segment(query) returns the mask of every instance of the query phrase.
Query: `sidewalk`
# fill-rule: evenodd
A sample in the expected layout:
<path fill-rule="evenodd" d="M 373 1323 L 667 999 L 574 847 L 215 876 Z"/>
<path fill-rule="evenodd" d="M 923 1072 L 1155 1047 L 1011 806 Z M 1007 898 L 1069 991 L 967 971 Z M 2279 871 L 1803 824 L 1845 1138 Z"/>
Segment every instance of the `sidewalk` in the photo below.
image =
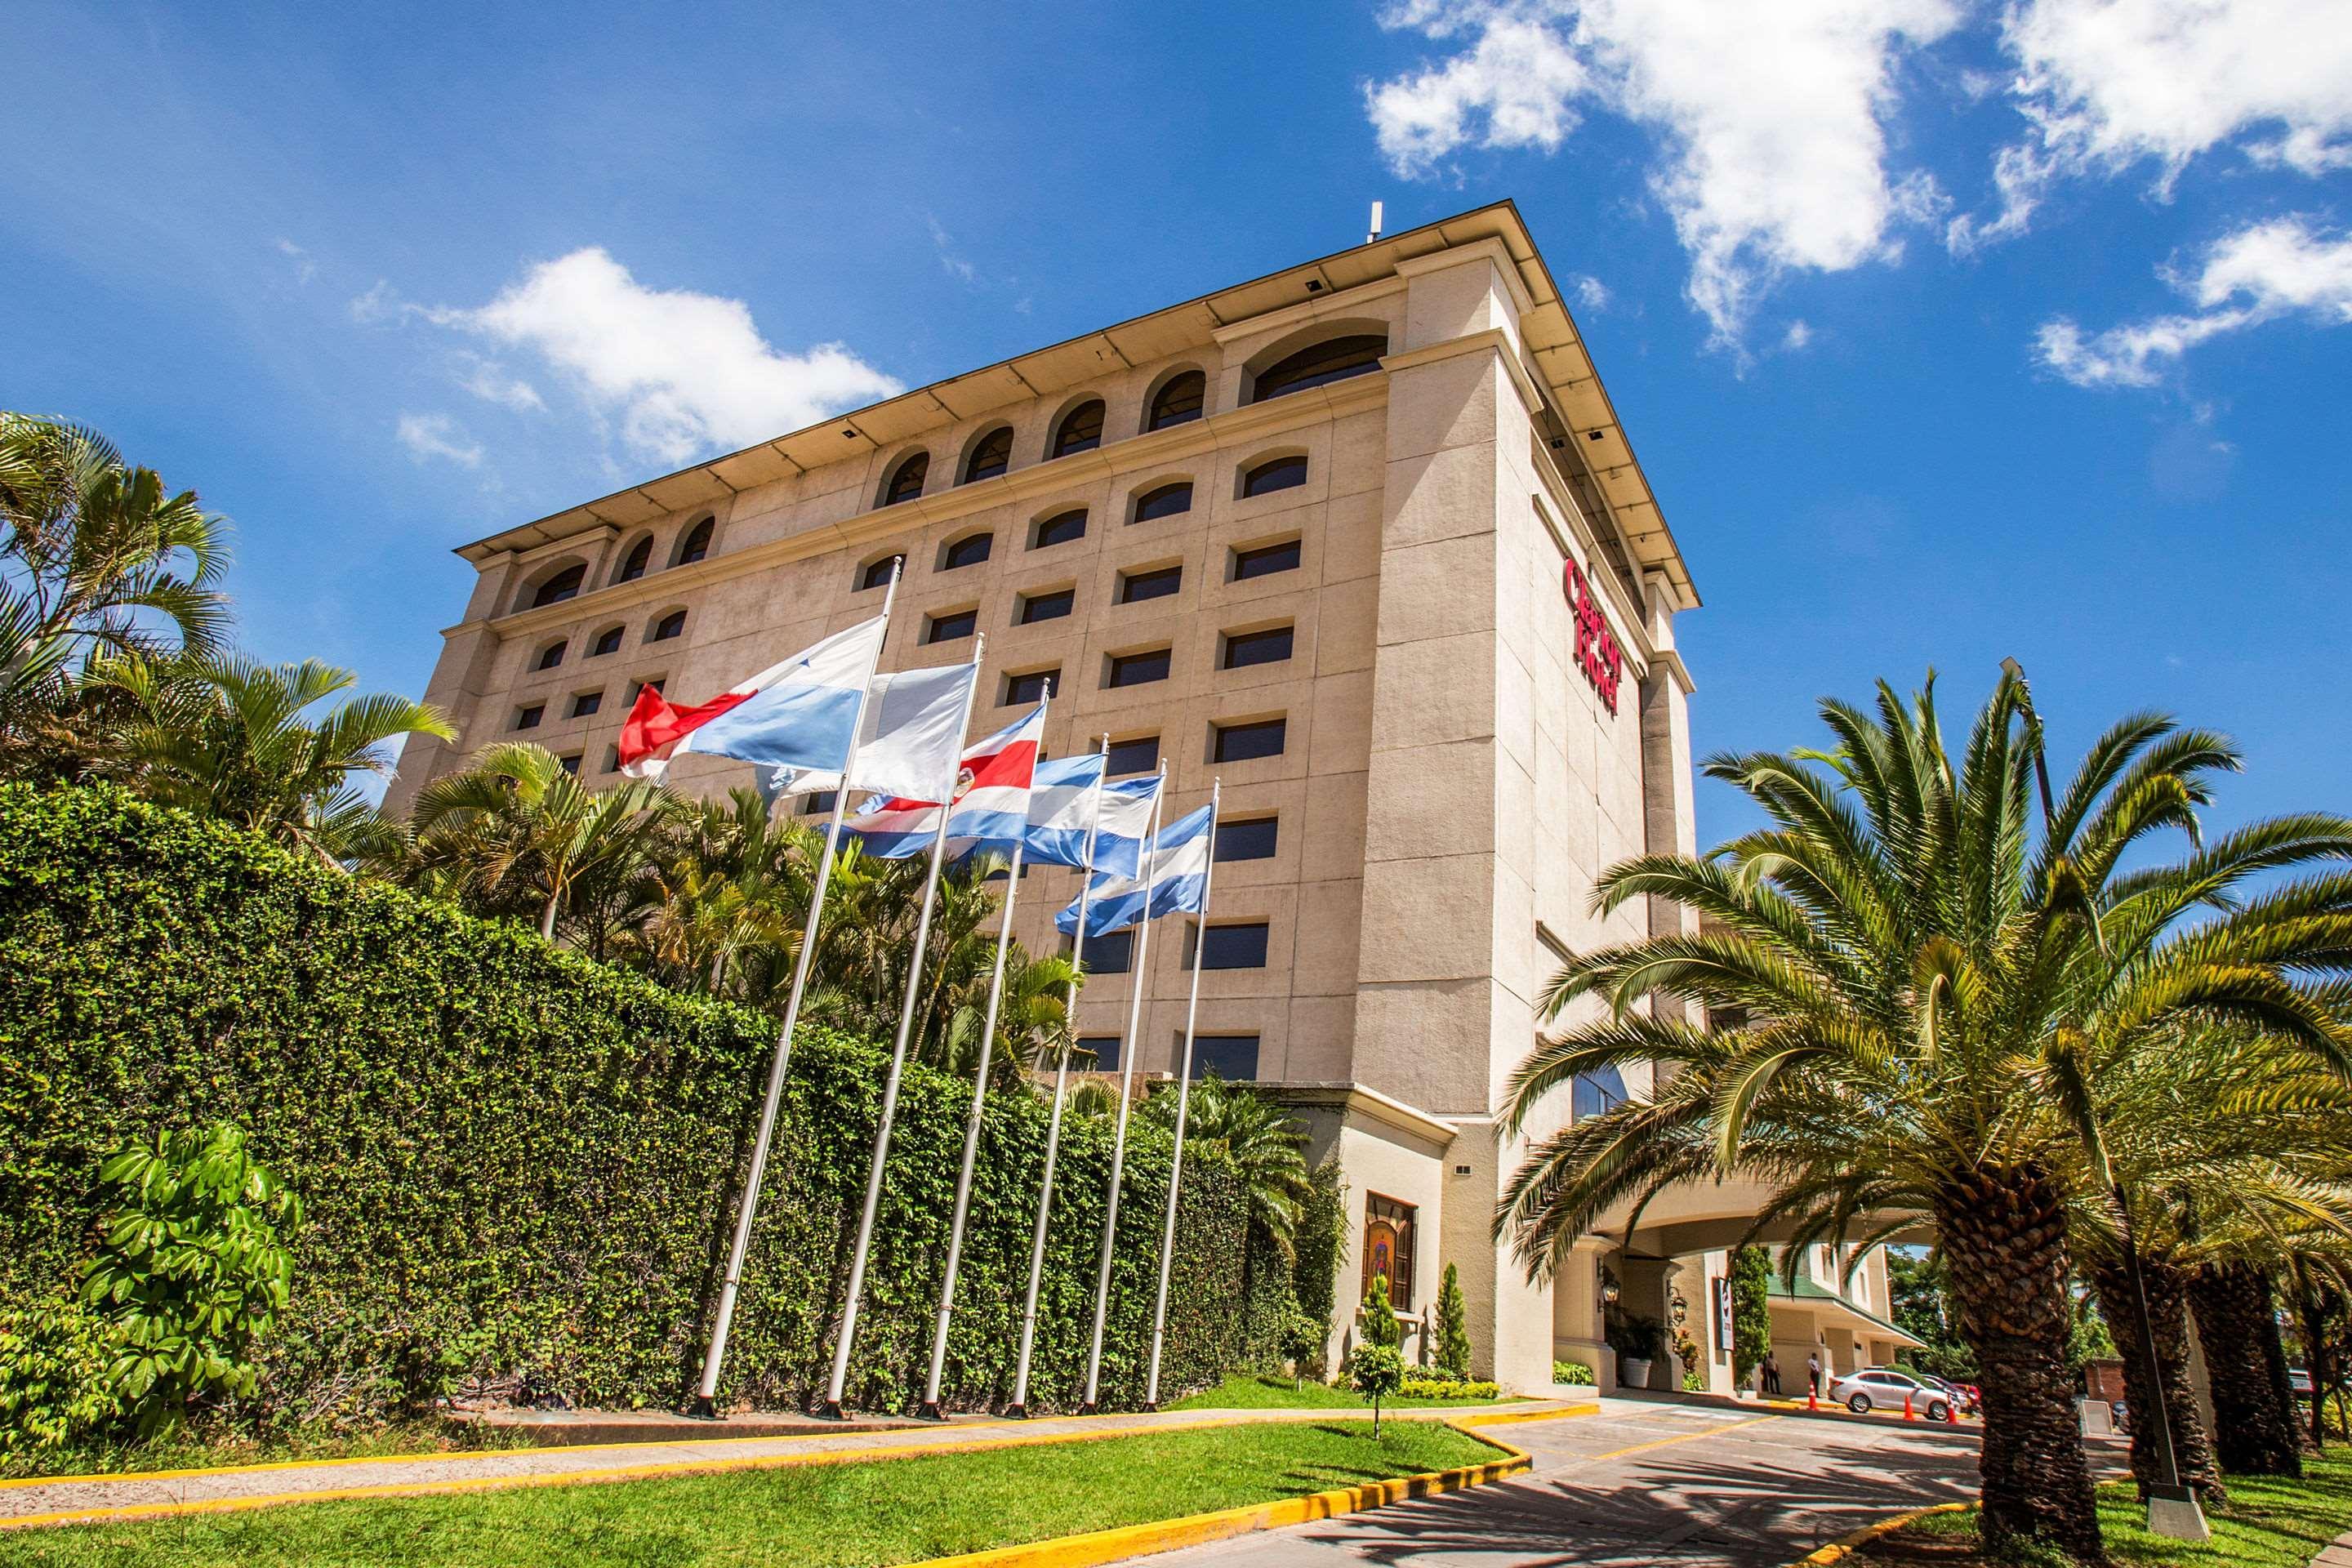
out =
<path fill-rule="evenodd" d="M 811 1431 L 775 1436 L 630 1443 L 303 1462 L 215 1469 L 0 1481 L 0 1529 L 226 1510 L 341 1499 L 617 1481 L 738 1468 L 857 1462 L 1247 1424 L 1360 1419 L 1369 1413 L 1325 1409 L 1208 1410 L 1059 1417 L 1020 1422 L 978 1416 L 946 1426 L 887 1431 Z M 1388 1411 L 1386 1420 L 1453 1420 L 1470 1426 L 1591 1415 L 1592 1402 L 1527 1401 L 1517 1404 Z"/>

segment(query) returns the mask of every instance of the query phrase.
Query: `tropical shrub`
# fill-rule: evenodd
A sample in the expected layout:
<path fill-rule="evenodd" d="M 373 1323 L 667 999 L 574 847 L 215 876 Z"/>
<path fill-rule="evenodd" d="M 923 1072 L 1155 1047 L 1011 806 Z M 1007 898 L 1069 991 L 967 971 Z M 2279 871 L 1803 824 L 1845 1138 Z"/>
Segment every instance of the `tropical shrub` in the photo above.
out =
<path fill-rule="evenodd" d="M 1444 1271 L 1437 1307 L 1435 1364 L 1458 1379 L 1467 1379 L 1473 1349 L 1467 1326 L 1465 1303 L 1460 1288 L 1456 1265 L 1448 1261 Z"/>
<path fill-rule="evenodd" d="M 1552 1365 L 1552 1381 L 1557 1384 L 1568 1386 L 1592 1386 L 1595 1383 L 1594 1370 L 1588 1363 L 1573 1360 L 1555 1360 Z"/>
<path fill-rule="evenodd" d="M 1373 1403 L 1375 1437 L 1380 1432 L 1382 1400 L 1398 1394 L 1404 1382 L 1404 1367 L 1398 1349 L 1387 1344 L 1369 1344 L 1358 1349 L 1349 1360 L 1350 1384 L 1357 1393 Z"/>
<path fill-rule="evenodd" d="M 1385 1275 L 1375 1275 L 1367 1289 L 1360 1312 L 1363 1343 L 1396 1349 L 1402 1345 L 1402 1330 L 1394 1313 L 1388 1279 Z"/>
<path fill-rule="evenodd" d="M 1283 1359 L 1292 1369 L 1295 1387 L 1301 1385 L 1312 1369 L 1319 1366 L 1326 1344 L 1326 1324 L 1295 1310 L 1283 1323 L 1278 1349 Z"/>
<path fill-rule="evenodd" d="M 1298 1311 L 1327 1327 L 1333 1321 L 1337 1306 L 1338 1279 L 1348 1239 L 1347 1191 L 1336 1152 L 1309 1171 L 1307 1194 L 1299 1205 L 1299 1215 L 1293 1238 L 1293 1281 Z M 1314 1365 L 1318 1376 L 1323 1372 L 1321 1348 L 1318 1348 Z"/>
<path fill-rule="evenodd" d="M 115 1345 L 108 1324 L 76 1298 L 60 1294 L 0 1315 L 0 1460 L 19 1459 L 48 1451 L 75 1448 L 105 1439 L 128 1427 L 134 1412 L 110 1372 Z"/>
<path fill-rule="evenodd" d="M 1770 1350 L 1769 1294 L 1771 1265 L 1768 1249 L 1753 1245 L 1738 1248 L 1731 1261 L 1731 1288 L 1733 1312 L 1734 1382 L 1745 1388 Z"/>
<path fill-rule="evenodd" d="M 1499 1386 L 1491 1381 L 1454 1378 L 1435 1378 L 1406 1375 L 1399 1390 L 1401 1397 L 1466 1402 L 1491 1400 L 1499 1395 Z"/>

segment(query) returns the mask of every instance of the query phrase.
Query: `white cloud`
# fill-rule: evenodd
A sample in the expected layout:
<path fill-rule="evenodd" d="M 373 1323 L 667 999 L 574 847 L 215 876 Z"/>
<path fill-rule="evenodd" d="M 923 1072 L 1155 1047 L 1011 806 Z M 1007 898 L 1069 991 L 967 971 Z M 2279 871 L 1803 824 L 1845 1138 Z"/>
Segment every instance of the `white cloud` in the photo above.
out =
<path fill-rule="evenodd" d="M 1783 336 L 1781 345 L 1785 350 L 1792 352 L 1801 351 L 1808 347 L 1813 339 L 1813 331 L 1807 322 L 1800 319 L 1790 322 Z"/>
<path fill-rule="evenodd" d="M 1612 292 L 1599 279 L 1588 274 L 1578 276 L 1570 280 L 1580 307 L 1590 312 L 1598 313 L 1605 310 L 1612 301 Z"/>
<path fill-rule="evenodd" d="M 428 320 L 538 355 L 575 382 L 592 402 L 617 415 L 622 437 L 632 449 L 662 461 L 681 465 L 716 447 L 746 446 L 819 420 L 844 407 L 895 395 L 902 385 L 835 342 L 794 353 L 778 351 L 761 336 L 743 301 L 690 291 L 647 289 L 602 247 L 588 247 L 531 267 L 488 304 L 477 309 L 436 308 L 422 312 Z"/>
<path fill-rule="evenodd" d="M 316 263 L 310 259 L 307 249 L 280 236 L 274 243 L 279 252 L 294 261 L 298 281 L 306 285 L 314 279 L 317 270 Z"/>
<path fill-rule="evenodd" d="M 446 414 L 403 414 L 398 420 L 397 436 L 416 461 L 423 462 L 432 458 L 443 458 L 467 468 L 479 468 L 485 455 L 481 447 L 470 440 L 461 427 Z"/>
<path fill-rule="evenodd" d="M 2197 309 L 2192 312 L 2169 314 L 2087 335 L 2065 317 L 2045 322 L 2037 333 L 2036 354 L 2041 363 L 2074 384 L 2089 387 L 2152 386 L 2191 348 L 2212 338 L 2280 318 L 2303 315 L 2325 325 L 2352 325 L 2352 235 L 2324 236 L 2301 216 L 2290 216 L 2245 226 L 2212 244 L 2193 274 L 2172 270 L 2165 276 Z"/>
<path fill-rule="evenodd" d="M 1934 216 L 1943 199 L 1925 173 L 1889 174 L 1885 122 L 1895 104 L 1895 74 L 1904 56 L 1946 37 L 1961 20 L 1956 0 L 1786 0 L 1766 6 L 1741 0 L 1418 0 L 1383 14 L 1383 25 L 1468 43 L 1448 60 L 1366 89 L 1366 105 L 1383 154 L 1401 176 L 1427 176 L 1461 146 L 1556 150 L 1576 125 L 1582 99 L 1659 132 L 1662 157 L 1650 180 L 1693 261 L 1687 296 L 1713 324 L 1715 343 L 1737 347 L 1759 295 L 1787 270 L 1840 271 L 1897 255 L 1896 226 Z"/>
<path fill-rule="evenodd" d="M 459 384 L 478 397 L 519 411 L 543 411 L 546 405 L 539 392 L 530 383 L 509 374 L 499 360 L 461 352 L 457 362 Z"/>
<path fill-rule="evenodd" d="M 979 279 L 975 265 L 954 250 L 950 237 L 935 216 L 927 216 L 926 221 L 943 269 L 968 286 L 977 286 Z"/>
<path fill-rule="evenodd" d="M 2113 174 L 2152 161 L 2161 195 L 2191 161 L 2218 148 L 2232 145 L 2256 163 L 2314 175 L 2352 165 L 2352 28 L 2340 0 L 2025 0 L 2004 13 L 2001 42 L 2016 66 L 2009 87 L 2030 126 L 2027 139 L 1999 154 L 1994 174 L 2000 211 L 1990 222 L 1963 218 L 1948 237 L 1957 250 L 2021 234 L 2043 193 L 2063 175 Z"/>
<path fill-rule="evenodd" d="M 352 299 L 348 308 L 352 321 L 362 324 L 373 324 L 395 320 L 415 308 L 404 304 L 386 279 L 379 279 L 367 292 Z"/>

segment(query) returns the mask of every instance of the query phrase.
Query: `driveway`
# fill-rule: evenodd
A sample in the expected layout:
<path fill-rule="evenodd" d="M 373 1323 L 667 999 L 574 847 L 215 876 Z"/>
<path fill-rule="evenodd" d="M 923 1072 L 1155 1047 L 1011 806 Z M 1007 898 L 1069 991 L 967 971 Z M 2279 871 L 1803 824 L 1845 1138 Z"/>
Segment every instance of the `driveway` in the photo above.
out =
<path fill-rule="evenodd" d="M 1896 1510 L 1973 1495 L 1977 1460 L 1975 1429 L 1778 1415 L 1612 1398 L 1598 1416 L 1497 1427 L 1495 1434 L 1534 1455 L 1533 1472 L 1507 1482 L 1152 1557 L 1153 1568 L 1198 1563 L 1203 1568 L 1353 1568 L 1365 1564 L 1413 1564 L 1417 1568 L 1503 1568 L 1507 1565 L 1671 1565 L 1675 1568 L 1780 1568 L 1827 1542 Z"/>

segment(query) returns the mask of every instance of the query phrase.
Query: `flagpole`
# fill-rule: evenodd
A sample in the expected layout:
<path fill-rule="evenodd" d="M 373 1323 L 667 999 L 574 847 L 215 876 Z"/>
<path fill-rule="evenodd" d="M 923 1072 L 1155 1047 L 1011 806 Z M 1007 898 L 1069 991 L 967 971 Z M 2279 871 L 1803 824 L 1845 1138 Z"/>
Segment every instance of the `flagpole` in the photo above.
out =
<path fill-rule="evenodd" d="M 810 971 L 849 789 L 850 770 L 856 760 L 874 672 L 860 688 L 851 730 L 851 743 L 844 763 L 797 958 L 785 1016 L 778 1036 L 766 1084 L 764 1102 L 695 1404 L 697 1415 L 714 1415 L 718 1383 L 737 1301 L 760 1191 L 787 1071 L 791 1045 Z M 902 565 L 894 568 L 880 614 L 885 637 Z"/>
<path fill-rule="evenodd" d="M 1064 1042 L 1056 1074 L 1022 1322 L 1013 1399 L 1004 1414 L 1011 1419 L 1027 1419 L 1027 1392 L 1037 1312 L 1037 1302 L 1047 1240 L 1051 1201 L 1071 1058 L 1075 1044 L 1076 1004 L 1082 973 L 1086 922 L 1091 887 L 1103 789 L 1107 781 L 1107 758 L 1109 738 L 1106 731 L 1099 742 L 1106 767 L 1097 777 L 1082 871 L 1077 923 L 1073 941 L 1073 975 L 1066 998 L 1066 1027 L 1070 1037 Z"/>
<path fill-rule="evenodd" d="M 950 770 L 940 792 L 939 813 L 907 984 L 880 1112 L 841 1323 L 821 1415 L 831 1419 L 843 1418 L 845 1381 L 898 1096 L 908 1051 L 957 782 L 962 764 L 962 734 L 968 728 L 978 679 L 978 668 L 968 686 L 966 705 Z M 976 668 L 984 655 L 984 637 L 975 640 L 973 662 Z"/>
<path fill-rule="evenodd" d="M 1155 1304 L 1153 1328 L 1145 1410 L 1157 1411 L 1165 1315 L 1175 1231 L 1192 1064 L 1201 973 L 1205 965 L 1205 948 L 1213 890 L 1215 840 L 1221 795 L 1221 780 L 1213 780 L 1211 806 L 1209 854 L 1204 876 L 1198 939 L 1195 943 L 1179 1091 L 1179 1103 Z"/>
<path fill-rule="evenodd" d="M 1145 868 L 1144 901 L 1131 953 L 1132 989 L 1129 1022 L 1123 1040 L 1120 1089 L 1105 1220 L 1098 1266 L 1097 1298 L 1093 1317 L 1086 1390 L 1080 1414 L 1094 1414 L 1097 1405 L 1099 1375 L 1126 1141 L 1143 997 L 1149 983 L 1148 963 L 1152 897 L 1156 888 L 1159 862 L 1157 840 L 1166 795 L 1166 768 L 1162 761 L 1149 832 L 1144 841 Z"/>
<path fill-rule="evenodd" d="M 919 1415 L 927 1419 L 943 1419 L 940 1398 L 953 1300 L 987 1090 L 994 1032 L 999 1014 L 1002 985 L 1025 848 L 1028 814 L 1024 805 L 1021 826 L 1016 834 L 996 945 L 972 1100 L 968 1118 L 927 1379 Z M 1050 703 L 1050 688 L 1040 704 L 1041 713 Z"/>

